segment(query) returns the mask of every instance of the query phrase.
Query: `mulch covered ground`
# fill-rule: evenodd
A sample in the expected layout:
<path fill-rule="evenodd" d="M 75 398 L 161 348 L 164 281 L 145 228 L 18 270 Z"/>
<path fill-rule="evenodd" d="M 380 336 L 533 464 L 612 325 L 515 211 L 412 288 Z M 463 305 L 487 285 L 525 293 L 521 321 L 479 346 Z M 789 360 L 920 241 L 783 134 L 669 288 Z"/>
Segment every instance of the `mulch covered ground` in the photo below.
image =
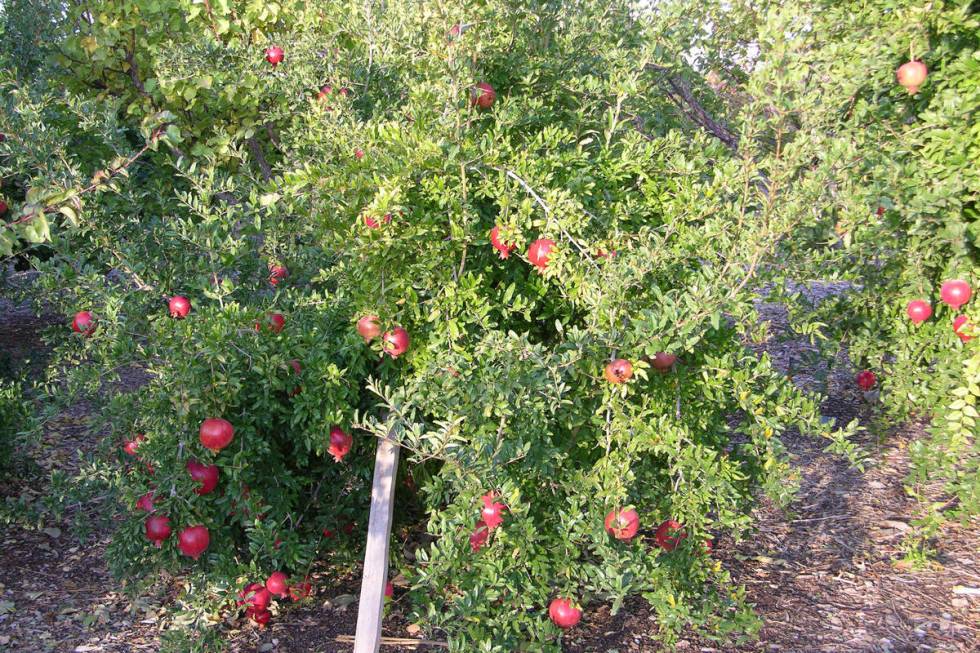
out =
<path fill-rule="evenodd" d="M 791 434 L 784 439 L 801 482 L 798 497 L 788 512 L 763 504 L 758 510 L 758 533 L 738 546 L 722 539 L 714 553 L 746 589 L 764 624 L 758 640 L 737 646 L 713 643 L 688 634 L 671 651 L 879 652 L 932 651 L 980 651 L 980 529 L 951 525 L 937 544 L 939 555 L 933 568 L 921 572 L 902 565 L 900 546 L 917 509 L 902 487 L 908 468 L 907 447 L 922 431 L 914 424 L 895 434 L 865 433 L 863 444 L 875 459 L 866 473 L 858 473 L 835 456 L 822 452 L 823 443 L 805 435 Z M 133 603 L 110 578 L 103 557 L 107 537 L 99 532 L 80 546 L 68 522 L 33 528 L 7 524 L 0 535 L 0 651 L 112 652 L 158 651 L 163 596 L 149 596 Z M 357 579 L 316 577 L 318 592 L 314 602 L 285 610 L 264 632 L 247 625 L 230 633 L 230 650 L 238 652 L 347 652 L 353 647 L 341 639 L 354 633 Z M 658 651 L 656 620 L 640 600 L 632 600 L 614 617 L 605 606 L 590 606 L 580 625 L 565 638 L 566 651 L 616 653 Z M 845 360 L 830 371 L 800 368 L 805 341 L 774 339 L 763 347 L 803 387 L 817 387 L 827 377 L 824 414 L 844 422 L 869 415 L 869 401 L 856 392 Z M 44 444 L 34 457 L 44 476 L 52 469 L 77 469 L 77 451 L 92 448 L 84 404 L 47 423 Z M 17 368 L 26 358 L 43 359 L 44 349 L 37 332 L 54 318 L 35 318 L 27 307 L 0 300 L 0 360 Z M 38 483 L 0 477 L 0 496 L 38 501 L 46 488 Z M 385 635 L 410 640 L 421 637 L 401 615 L 402 608 L 396 599 Z M 785 317 L 777 306 L 764 307 L 776 333 L 785 330 Z M 385 646 L 382 651 L 445 650 L 437 647 Z M 98 497 L 91 505 L 70 507 L 67 520 L 77 511 L 98 511 Z"/>

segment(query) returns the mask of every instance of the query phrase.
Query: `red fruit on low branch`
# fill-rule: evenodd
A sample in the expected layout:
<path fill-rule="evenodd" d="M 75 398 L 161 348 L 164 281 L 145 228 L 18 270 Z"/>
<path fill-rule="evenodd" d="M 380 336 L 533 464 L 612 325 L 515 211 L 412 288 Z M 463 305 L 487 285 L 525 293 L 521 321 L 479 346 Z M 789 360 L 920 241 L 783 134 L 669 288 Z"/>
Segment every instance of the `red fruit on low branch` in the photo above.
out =
<path fill-rule="evenodd" d="M 651 362 L 652 366 L 659 371 L 665 372 L 671 369 L 676 362 L 677 358 L 674 354 L 663 352 L 657 352 Z"/>
<path fill-rule="evenodd" d="M 927 77 L 928 71 L 926 65 L 922 62 L 917 60 L 908 62 L 902 65 L 897 69 L 896 74 L 897 80 L 900 85 L 907 89 L 909 93 L 913 95 L 917 93 L 920 87 Z"/>
<path fill-rule="evenodd" d="M 307 578 L 302 582 L 296 583 L 289 588 L 289 595 L 292 601 L 299 601 L 306 598 L 312 594 L 313 588 L 312 584 Z"/>
<path fill-rule="evenodd" d="M 500 226 L 494 226 L 489 233 L 492 247 L 497 250 L 501 259 L 507 259 L 516 246 L 513 244 L 504 243 L 500 238 Z"/>
<path fill-rule="evenodd" d="M 920 324 L 928 319 L 932 314 L 932 310 L 931 306 L 927 301 L 921 300 L 913 300 L 908 303 L 906 311 L 909 318 L 916 325 Z"/>
<path fill-rule="evenodd" d="M 280 571 L 276 571 L 271 574 L 266 581 L 265 586 L 268 591 L 273 595 L 283 598 L 288 594 L 289 590 L 288 579 L 285 573 Z"/>
<path fill-rule="evenodd" d="M 219 479 L 219 468 L 215 465 L 204 465 L 195 460 L 189 460 L 186 466 L 187 470 L 192 478 L 201 485 L 193 491 L 199 495 L 205 495 L 211 492 L 217 487 Z"/>
<path fill-rule="evenodd" d="M 274 287 L 278 285 L 282 281 L 288 277 L 288 270 L 285 266 L 276 264 L 278 265 L 270 265 L 269 270 L 269 283 Z"/>
<path fill-rule="evenodd" d="M 179 319 L 185 318 L 189 313 L 191 309 L 191 305 L 189 300 L 185 296 L 173 296 L 169 301 L 168 306 L 171 317 Z"/>
<path fill-rule="evenodd" d="M 366 342 L 369 342 L 380 335 L 381 332 L 380 321 L 377 315 L 365 315 L 358 320 L 356 328 L 359 334 L 363 337 Z"/>
<path fill-rule="evenodd" d="M 203 421 L 199 430 L 199 438 L 202 445 L 216 453 L 226 447 L 232 442 L 234 435 L 234 429 L 230 422 L 221 418 L 208 418 Z"/>
<path fill-rule="evenodd" d="M 629 541 L 637 534 L 639 526 L 639 517 L 637 512 L 632 509 L 623 509 L 610 511 L 607 515 L 604 523 L 606 531 L 616 539 L 624 541 Z"/>
<path fill-rule="evenodd" d="M 531 243 L 527 252 L 527 256 L 530 263 L 541 270 L 546 268 L 550 260 L 552 252 L 556 245 L 555 242 L 549 239 L 538 239 Z"/>
<path fill-rule="evenodd" d="M 170 521 L 168 517 L 159 515 L 149 516 L 145 521 L 145 536 L 159 549 L 162 545 L 163 541 L 170 537 L 172 531 L 170 525 Z"/>
<path fill-rule="evenodd" d="M 210 542 L 209 531 L 204 525 L 196 525 L 183 529 L 180 533 L 178 539 L 178 549 L 184 555 L 196 560 L 205 552 L 208 547 Z"/>
<path fill-rule="evenodd" d="M 137 451 L 140 445 L 147 438 L 142 434 L 138 434 L 131 440 L 125 441 L 122 448 L 125 454 L 136 457 Z"/>
<path fill-rule="evenodd" d="M 384 595 L 387 599 L 392 599 L 394 592 L 394 587 L 391 581 L 388 581 L 385 586 Z"/>
<path fill-rule="evenodd" d="M 658 527 L 654 534 L 654 539 L 657 545 L 666 551 L 672 551 L 681 541 L 687 537 L 686 533 L 683 529 L 682 524 L 672 520 L 667 520 Z"/>
<path fill-rule="evenodd" d="M 874 372 L 867 370 L 863 370 L 856 375 L 855 379 L 856 383 L 860 389 L 867 392 L 874 388 L 877 383 L 877 377 Z"/>
<path fill-rule="evenodd" d="M 150 513 L 154 512 L 154 503 L 155 497 L 153 491 L 150 491 L 139 498 L 136 503 L 136 508 L 144 511 Z"/>
<path fill-rule="evenodd" d="M 72 324 L 72 330 L 85 336 L 89 336 L 93 334 L 96 328 L 95 321 L 90 311 L 81 311 L 75 314 Z"/>
<path fill-rule="evenodd" d="M 6 213 L 8 209 L 8 206 L 5 201 L 1 200 L 0 201 L 0 215 L 2 215 Z"/>
<path fill-rule="evenodd" d="M 489 83 L 479 81 L 471 91 L 471 105 L 483 109 L 489 109 L 495 101 L 497 95 L 494 89 Z"/>
<path fill-rule="evenodd" d="M 396 358 L 407 351 L 410 345 L 410 338 L 408 333 L 403 327 L 395 327 L 394 329 L 385 333 L 383 337 L 382 344 L 383 351 L 393 358 Z"/>
<path fill-rule="evenodd" d="M 965 343 L 973 339 L 973 336 L 967 334 L 966 330 L 972 330 L 972 325 L 966 315 L 960 315 L 955 318 L 952 325 L 954 333 L 958 336 L 961 342 Z"/>
<path fill-rule="evenodd" d="M 380 222 L 374 217 L 366 213 L 362 215 L 363 224 L 371 229 L 377 229 L 381 227 L 381 223 L 387 224 L 391 223 L 392 219 L 392 215 L 390 213 L 386 213 L 383 217 L 381 222 Z"/>
<path fill-rule="evenodd" d="M 340 463 L 349 452 L 352 446 L 352 437 L 336 425 L 331 427 L 329 436 L 330 442 L 328 450 L 336 462 Z"/>
<path fill-rule="evenodd" d="M 604 374 L 607 381 L 613 384 L 619 384 L 624 383 L 630 379 L 633 375 L 633 367 L 630 361 L 623 359 L 616 359 L 606 364 Z"/>
<path fill-rule="evenodd" d="M 364 156 L 364 154 L 365 154 L 363 150 L 359 148 L 358 148 L 354 150 L 354 155 L 357 160 L 361 160 Z"/>
<path fill-rule="evenodd" d="M 256 624 L 258 628 L 262 629 L 268 624 L 271 619 L 271 612 L 266 609 L 260 610 L 249 608 L 246 613 L 250 620 Z"/>
<path fill-rule="evenodd" d="M 265 57 L 267 62 L 271 64 L 274 68 L 284 60 L 284 50 L 278 46 L 273 45 L 265 50 Z"/>
<path fill-rule="evenodd" d="M 238 605 L 248 605 L 250 609 L 259 611 L 267 609 L 271 602 L 271 594 L 262 583 L 252 583 L 247 586 L 238 594 L 242 600 L 238 601 Z"/>
<path fill-rule="evenodd" d="M 481 512 L 482 521 L 491 532 L 502 524 L 503 520 L 503 514 L 507 509 L 506 505 L 496 500 L 498 495 L 491 491 L 481 497 L 483 505 Z"/>
<path fill-rule="evenodd" d="M 563 598 L 556 598 L 550 603 L 549 610 L 549 615 L 553 623 L 557 626 L 563 629 L 568 629 L 573 627 L 580 622 L 582 611 L 571 599 Z"/>
<path fill-rule="evenodd" d="M 942 285 L 940 296 L 941 300 L 955 310 L 957 310 L 971 299 L 972 295 L 972 289 L 966 281 L 959 279 L 945 281 Z"/>
<path fill-rule="evenodd" d="M 487 524 L 481 520 L 477 522 L 477 524 L 469 539 L 472 552 L 476 553 L 485 546 L 488 540 L 490 531 Z"/>
<path fill-rule="evenodd" d="M 462 31 L 461 25 L 457 23 L 452 26 L 451 27 L 448 32 L 448 37 L 450 41 L 451 41 L 457 38 L 461 35 Z"/>
<path fill-rule="evenodd" d="M 284 316 L 280 313 L 275 312 L 268 315 L 268 328 L 274 333 L 278 334 L 283 330 L 285 323 Z"/>

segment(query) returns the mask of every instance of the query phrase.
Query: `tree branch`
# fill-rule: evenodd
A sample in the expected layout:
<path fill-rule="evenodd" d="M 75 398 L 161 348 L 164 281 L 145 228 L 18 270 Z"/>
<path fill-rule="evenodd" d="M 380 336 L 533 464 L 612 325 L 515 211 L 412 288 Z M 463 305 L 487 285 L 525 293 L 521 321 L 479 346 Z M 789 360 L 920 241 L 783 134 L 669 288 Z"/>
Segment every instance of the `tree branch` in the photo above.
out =
<path fill-rule="evenodd" d="M 659 81 L 664 88 L 669 98 L 681 111 L 685 116 L 720 140 L 733 151 L 738 151 L 738 137 L 729 127 L 722 122 L 711 117 L 694 96 L 688 83 L 680 77 L 672 74 L 668 68 L 653 64 L 647 64 L 645 69 L 660 74 Z"/>
<path fill-rule="evenodd" d="M 254 136 L 247 139 L 248 147 L 260 169 L 263 177 L 265 181 L 269 181 L 272 176 L 272 169 L 265 158 L 260 145 L 256 138 Z"/>

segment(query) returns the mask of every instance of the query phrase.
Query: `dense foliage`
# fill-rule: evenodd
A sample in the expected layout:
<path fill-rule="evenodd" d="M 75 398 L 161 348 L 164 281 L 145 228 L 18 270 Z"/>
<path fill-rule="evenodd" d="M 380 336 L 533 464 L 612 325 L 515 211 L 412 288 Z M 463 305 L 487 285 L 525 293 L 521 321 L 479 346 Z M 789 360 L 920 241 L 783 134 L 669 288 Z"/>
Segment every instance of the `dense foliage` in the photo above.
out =
<path fill-rule="evenodd" d="M 163 569 L 187 576 L 170 642 L 178 650 L 216 640 L 215 618 L 240 619 L 239 591 L 279 569 L 299 584 L 317 560 L 349 565 L 361 556 L 375 438 L 391 433 L 403 444 L 401 517 L 409 537 L 393 562 L 409 579 L 415 618 L 459 651 L 557 650 L 567 611 L 641 594 L 655 610 L 664 641 L 689 625 L 721 638 L 757 627 L 740 589 L 712 558 L 706 540 L 746 537 L 761 492 L 784 502 L 793 488 L 779 435 L 794 427 L 827 439 L 831 450 L 861 460 L 848 434 L 819 419 L 818 397 L 804 395 L 745 343 L 765 336 L 754 302 L 763 287 L 778 298 L 792 280 L 848 278 L 853 291 L 799 314 L 798 328 L 878 372 L 884 411 L 900 419 L 914 409 L 936 417 L 931 437 L 916 444 L 923 474 L 946 476 L 964 508 L 976 509 L 976 352 L 967 360 L 935 299 L 940 281 L 955 276 L 976 282 L 976 133 L 968 128 L 977 103 L 976 22 L 967 3 L 817 2 L 657 3 L 655 10 L 625 2 L 354 3 L 157 0 L 71 4 L 14 0 L 2 8 L 0 195 L 6 204 L 0 253 L 41 272 L 34 292 L 66 316 L 47 384 L 35 390 L 40 402 L 56 407 L 83 395 L 101 404 L 99 473 L 125 516 L 109 555 L 118 576 L 151 584 Z M 915 97 L 894 81 L 910 48 L 930 66 L 929 78 Z M 932 299 L 935 322 L 915 329 L 904 316 L 906 301 Z M 635 508 L 639 526 L 607 519 Z"/>

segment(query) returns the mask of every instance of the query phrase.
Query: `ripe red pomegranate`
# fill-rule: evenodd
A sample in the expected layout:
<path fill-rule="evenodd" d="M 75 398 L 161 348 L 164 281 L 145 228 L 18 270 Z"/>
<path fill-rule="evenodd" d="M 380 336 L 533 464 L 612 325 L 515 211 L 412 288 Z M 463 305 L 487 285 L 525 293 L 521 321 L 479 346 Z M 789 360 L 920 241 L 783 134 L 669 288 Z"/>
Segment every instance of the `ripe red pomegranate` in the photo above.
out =
<path fill-rule="evenodd" d="M 620 384 L 629 380 L 633 375 L 633 367 L 630 361 L 623 359 L 616 359 L 606 364 L 604 374 L 607 381 L 613 384 Z"/>
<path fill-rule="evenodd" d="M 496 225 L 490 230 L 490 239 L 492 247 L 497 250 L 501 259 L 507 259 L 516 246 L 513 244 L 506 243 L 500 240 L 500 227 Z"/>
<path fill-rule="evenodd" d="M 234 429 L 230 422 L 221 418 L 208 418 L 203 421 L 199 430 L 199 438 L 202 445 L 216 453 L 226 447 L 232 442 L 234 435 Z"/>
<path fill-rule="evenodd" d="M 358 148 L 354 150 L 354 155 L 356 159 L 360 160 L 363 158 L 365 154 L 363 150 L 359 148 Z"/>
<path fill-rule="evenodd" d="M 269 282 L 273 287 L 277 286 L 280 282 L 288 277 L 288 270 L 285 266 L 276 264 L 278 265 L 270 265 L 269 270 Z"/>
<path fill-rule="evenodd" d="M 598 249 L 595 254 L 596 258 L 604 259 L 608 257 L 610 258 L 614 258 L 618 255 L 616 250 L 611 250 L 608 252 L 603 249 Z"/>
<path fill-rule="evenodd" d="M 687 535 L 683 528 L 682 524 L 672 520 L 666 520 L 657 529 L 654 534 L 654 539 L 657 545 L 666 551 L 672 551 Z"/>
<path fill-rule="evenodd" d="M 180 533 L 178 539 L 178 549 L 182 554 L 190 557 L 195 560 L 199 559 L 200 555 L 208 548 L 210 541 L 208 529 L 202 525 L 196 525 L 183 529 Z"/>
<path fill-rule="evenodd" d="M 457 38 L 461 35 L 462 31 L 461 25 L 457 23 L 450 28 L 448 32 L 448 37 L 450 41 L 451 41 Z"/>
<path fill-rule="evenodd" d="M 709 538 L 704 540 L 704 545 L 706 554 L 710 556 L 713 552 L 713 540 Z"/>
<path fill-rule="evenodd" d="M 285 323 L 284 316 L 280 313 L 276 312 L 269 314 L 268 319 L 269 327 L 272 332 L 278 334 L 283 330 Z"/>
<path fill-rule="evenodd" d="M 476 553 L 485 546 L 489 537 L 489 529 L 487 525 L 483 520 L 478 521 L 474 530 L 469 539 L 472 552 Z"/>
<path fill-rule="evenodd" d="M 490 109 L 496 98 L 496 93 L 493 87 L 489 84 L 485 82 L 479 82 L 471 91 L 471 105 L 483 109 Z"/>
<path fill-rule="evenodd" d="M 122 448 L 125 453 L 132 456 L 136 457 L 138 448 L 142 442 L 147 438 L 142 434 L 138 434 L 131 440 L 125 441 Z"/>
<path fill-rule="evenodd" d="M 322 534 L 324 538 L 329 539 L 333 537 L 334 536 L 334 532 L 328 528 L 324 527 L 322 531 Z"/>
<path fill-rule="evenodd" d="M 552 250 L 556 247 L 555 242 L 549 239 L 538 239 L 531 243 L 527 253 L 528 260 L 536 267 L 543 271 L 546 268 L 549 262 Z"/>
<path fill-rule="evenodd" d="M 502 524 L 503 520 L 503 514 L 507 509 L 506 505 L 496 500 L 498 496 L 496 492 L 491 491 L 481 497 L 483 505 L 481 512 L 482 521 L 491 532 Z"/>
<path fill-rule="evenodd" d="M 273 45 L 265 50 L 265 57 L 268 63 L 270 63 L 274 68 L 284 60 L 284 51 L 278 46 Z"/>
<path fill-rule="evenodd" d="M 922 62 L 917 60 L 908 62 L 902 65 L 897 69 L 896 74 L 897 80 L 900 85 L 907 89 L 909 93 L 913 95 L 917 93 L 919 88 L 926 79 L 928 71 L 926 65 Z"/>
<path fill-rule="evenodd" d="M 410 338 L 408 333 L 403 327 L 395 327 L 394 329 L 385 333 L 382 340 L 382 347 L 385 353 L 389 354 L 392 358 L 396 358 L 408 350 L 410 343 Z"/>
<path fill-rule="evenodd" d="M 345 87 L 343 87 L 339 89 L 338 93 L 343 97 L 348 97 L 350 93 L 350 89 Z"/>
<path fill-rule="evenodd" d="M 338 463 L 342 461 L 344 457 L 348 454 L 352 446 L 352 437 L 344 431 L 339 426 L 333 425 L 330 430 L 330 442 L 328 451 Z"/>
<path fill-rule="evenodd" d="M 550 603 L 549 610 L 549 615 L 554 624 L 563 629 L 568 629 L 573 627 L 580 622 L 582 611 L 571 599 L 563 598 L 556 598 Z"/>
<path fill-rule="evenodd" d="M 884 206 L 878 206 L 877 210 L 876 211 L 876 215 L 880 217 L 884 215 L 886 210 Z"/>
<path fill-rule="evenodd" d="M 624 541 L 630 541 L 637 533 L 639 526 L 639 517 L 637 512 L 632 509 L 621 509 L 611 511 L 606 515 L 604 524 L 606 531 L 616 539 Z"/>
<path fill-rule="evenodd" d="M 366 227 L 372 229 L 376 229 L 380 228 L 381 224 L 378 220 L 366 213 L 361 216 Z M 392 216 L 390 213 L 386 213 L 382 219 L 383 224 L 388 224 L 392 221 Z"/>
<path fill-rule="evenodd" d="M 391 581 L 388 581 L 385 587 L 384 594 L 386 598 L 391 599 L 394 593 L 394 587 Z"/>
<path fill-rule="evenodd" d="M 266 589 L 273 595 L 283 598 L 288 594 L 289 590 L 288 579 L 285 573 L 280 571 L 275 571 L 267 579 L 265 585 Z"/>
<path fill-rule="evenodd" d="M 185 296 L 174 296 L 169 301 L 168 307 L 171 317 L 180 319 L 186 317 L 189 313 L 191 309 L 190 301 Z"/>
<path fill-rule="evenodd" d="M 322 85 L 317 95 L 318 100 L 322 102 L 326 102 L 329 98 L 329 96 L 332 92 L 332 86 L 328 85 Z"/>
<path fill-rule="evenodd" d="M 145 535 L 157 548 L 161 548 L 163 541 L 170 537 L 172 532 L 169 518 L 161 515 L 154 515 L 147 518 L 145 522 Z"/>
<path fill-rule="evenodd" d="M 855 379 L 856 383 L 860 389 L 866 392 L 874 388 L 877 383 L 877 377 L 874 372 L 867 370 L 863 370 L 856 375 Z"/>
<path fill-rule="evenodd" d="M 8 209 L 8 206 L 5 201 L 1 200 L 0 201 L 0 215 L 2 215 L 6 213 Z"/>
<path fill-rule="evenodd" d="M 2 143 L 6 140 L 6 136 L 4 133 L 0 133 L 0 143 Z"/>
<path fill-rule="evenodd" d="M 154 512 L 154 503 L 155 497 L 153 491 L 150 491 L 139 498 L 136 503 L 136 508 L 144 511 L 150 513 Z"/>
<path fill-rule="evenodd" d="M 961 342 L 965 343 L 973 339 L 973 336 L 965 334 L 965 330 L 972 330 L 972 325 L 966 315 L 958 315 L 953 322 L 953 331 L 959 338 Z"/>
<path fill-rule="evenodd" d="M 932 314 L 931 304 L 924 300 L 913 300 L 908 303 L 906 311 L 909 318 L 916 325 L 920 324 L 928 319 Z"/>
<path fill-rule="evenodd" d="M 271 613 L 268 609 L 259 610 L 251 608 L 246 610 L 246 615 L 256 624 L 258 628 L 263 629 L 267 625 L 271 618 Z"/>
<path fill-rule="evenodd" d="M 96 324 L 90 311 L 81 311 L 75 314 L 72 324 L 72 330 L 85 336 L 89 336 L 93 334 L 96 329 Z"/>
<path fill-rule="evenodd" d="M 192 479 L 200 483 L 200 486 L 194 490 L 195 493 L 202 496 L 211 492 L 217 487 L 219 478 L 219 468 L 215 465 L 204 465 L 194 459 L 188 461 L 186 467 Z"/>
<path fill-rule="evenodd" d="M 665 372 L 671 369 L 676 362 L 677 358 L 674 354 L 663 352 L 657 352 L 651 362 L 652 366 L 659 371 Z"/>
<path fill-rule="evenodd" d="M 357 332 L 363 337 L 366 342 L 369 342 L 381 334 L 380 320 L 377 316 L 373 315 L 366 315 L 360 318 L 357 323 Z"/>
<path fill-rule="evenodd" d="M 250 609 L 259 610 L 263 610 L 267 609 L 271 601 L 271 593 L 260 583 L 251 583 L 244 588 L 238 595 L 242 600 L 237 602 L 239 606 L 248 605 Z"/>
<path fill-rule="evenodd" d="M 312 584 L 307 577 L 302 582 L 296 583 L 289 588 L 289 595 L 292 601 L 299 601 L 311 595 L 313 590 Z"/>
<path fill-rule="evenodd" d="M 966 281 L 959 279 L 945 281 L 941 286 L 941 291 L 940 296 L 942 301 L 954 309 L 957 310 L 971 299 L 972 294 L 972 290 L 970 286 Z"/>

